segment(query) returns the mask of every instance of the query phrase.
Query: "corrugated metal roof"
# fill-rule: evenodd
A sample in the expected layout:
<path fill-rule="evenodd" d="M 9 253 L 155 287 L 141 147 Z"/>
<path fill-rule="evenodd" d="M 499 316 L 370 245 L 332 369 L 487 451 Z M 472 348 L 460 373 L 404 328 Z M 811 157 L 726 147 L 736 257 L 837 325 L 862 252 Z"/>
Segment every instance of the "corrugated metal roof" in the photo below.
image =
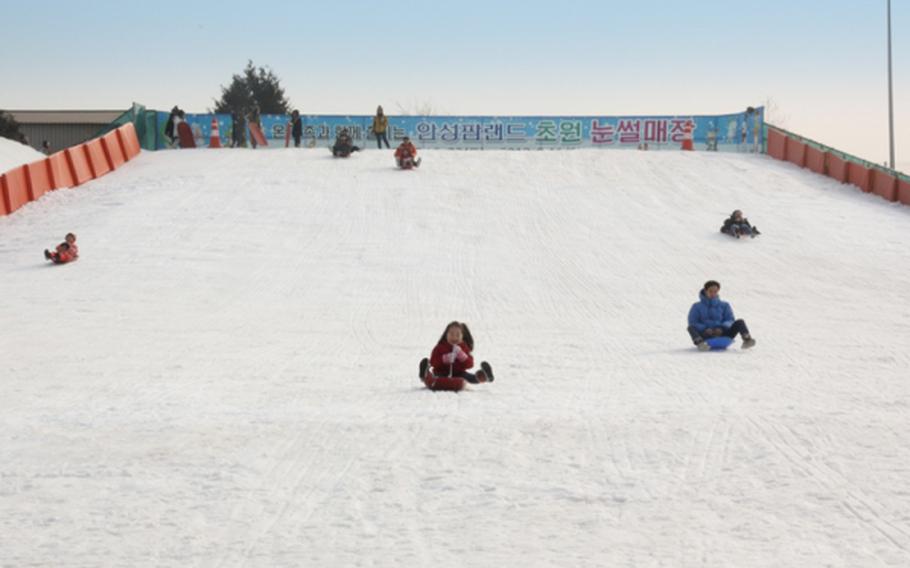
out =
<path fill-rule="evenodd" d="M 19 124 L 108 124 L 126 111 L 123 110 L 6 110 Z"/>

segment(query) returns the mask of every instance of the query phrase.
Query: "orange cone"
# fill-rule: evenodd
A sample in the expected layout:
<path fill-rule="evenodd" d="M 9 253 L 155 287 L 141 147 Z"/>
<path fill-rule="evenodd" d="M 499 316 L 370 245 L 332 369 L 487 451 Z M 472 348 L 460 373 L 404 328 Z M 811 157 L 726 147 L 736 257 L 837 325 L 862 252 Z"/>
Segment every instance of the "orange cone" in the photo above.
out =
<path fill-rule="evenodd" d="M 222 146 L 220 140 L 219 126 L 218 124 L 217 117 L 213 117 L 211 125 L 211 129 L 210 140 L 209 148 L 221 148 Z"/>

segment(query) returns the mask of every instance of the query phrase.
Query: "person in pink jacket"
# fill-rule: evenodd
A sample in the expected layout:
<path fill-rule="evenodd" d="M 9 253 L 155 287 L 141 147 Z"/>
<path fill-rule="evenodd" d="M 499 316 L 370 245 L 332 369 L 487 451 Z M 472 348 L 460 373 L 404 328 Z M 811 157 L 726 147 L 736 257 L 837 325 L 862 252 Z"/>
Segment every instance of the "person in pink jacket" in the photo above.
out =
<path fill-rule="evenodd" d="M 475 365 L 471 354 L 474 344 L 473 339 L 467 325 L 461 322 L 453 321 L 447 325 L 429 359 L 425 358 L 420 362 L 419 371 L 419 378 L 423 380 L 430 366 L 435 377 L 446 377 L 450 376 L 463 378 L 467 381 L 475 384 L 479 383 L 492 382 L 494 378 L 491 366 L 485 361 L 481 363 L 481 369 L 475 373 L 468 372 Z"/>
<path fill-rule="evenodd" d="M 76 244 L 76 236 L 72 233 L 68 233 L 65 237 L 65 241 L 57 246 L 54 252 L 46 249 L 44 253 L 46 259 L 50 260 L 56 264 L 64 264 L 78 259 L 78 247 Z"/>

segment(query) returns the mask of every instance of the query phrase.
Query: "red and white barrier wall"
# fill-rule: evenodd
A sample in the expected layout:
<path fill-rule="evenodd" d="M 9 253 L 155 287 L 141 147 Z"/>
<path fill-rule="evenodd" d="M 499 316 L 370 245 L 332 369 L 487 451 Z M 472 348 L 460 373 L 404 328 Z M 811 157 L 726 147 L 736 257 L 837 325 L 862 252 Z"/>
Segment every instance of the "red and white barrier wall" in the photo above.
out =
<path fill-rule="evenodd" d="M 768 127 L 767 150 L 768 155 L 779 160 L 787 161 L 816 173 L 830 177 L 841 182 L 853 185 L 865 192 L 877 194 L 889 201 L 910 205 L 910 181 L 899 177 L 887 170 L 868 166 L 864 164 L 848 160 L 833 152 L 820 149 L 780 130 Z"/>
<path fill-rule="evenodd" d="M 63 150 L 41 160 L 14 168 L 0 176 L 0 215 L 8 215 L 27 203 L 38 199 L 47 192 L 57 189 L 77 186 L 102 176 L 118 168 L 139 154 L 141 150 L 136 131 L 132 123 L 128 123 L 103 136 Z"/>

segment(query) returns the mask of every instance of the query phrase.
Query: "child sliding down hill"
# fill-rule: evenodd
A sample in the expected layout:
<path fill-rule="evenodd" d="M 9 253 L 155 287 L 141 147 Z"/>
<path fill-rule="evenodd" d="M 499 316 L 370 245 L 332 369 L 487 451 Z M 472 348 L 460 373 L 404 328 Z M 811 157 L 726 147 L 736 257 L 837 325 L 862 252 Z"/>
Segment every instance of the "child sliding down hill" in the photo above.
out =
<path fill-rule="evenodd" d="M 743 215 L 742 210 L 735 210 L 730 217 L 725 220 L 720 231 L 736 238 L 741 238 L 746 236 L 753 238 L 760 234 L 757 227 L 753 227 Z"/>
<path fill-rule="evenodd" d="M 473 339 L 466 324 L 454 321 L 447 325 L 445 330 L 434 349 L 429 359 L 424 358 L 420 363 L 419 370 L 419 376 L 422 381 L 425 377 L 428 369 L 432 365 L 432 372 L 434 377 L 462 377 L 465 381 L 475 384 L 489 382 L 493 382 L 494 378 L 491 366 L 486 362 L 481 362 L 481 369 L 475 373 L 467 372 L 475 364 L 471 355 L 473 347 Z"/>
<path fill-rule="evenodd" d="M 64 264 L 78 259 L 78 247 L 76 244 L 76 236 L 72 233 L 68 233 L 65 237 L 65 242 L 61 243 L 56 247 L 54 253 L 45 248 L 44 254 L 46 259 L 50 260 L 56 264 Z"/>
<path fill-rule="evenodd" d="M 398 167 L 402 169 L 411 169 L 419 166 L 421 161 L 417 156 L 417 149 L 407 136 L 405 136 L 395 152 L 395 157 Z"/>
<path fill-rule="evenodd" d="M 687 330 L 695 345 L 700 351 L 706 351 L 710 349 L 708 339 L 724 336 L 732 339 L 740 334 L 742 338 L 742 349 L 748 349 L 754 347 L 756 343 L 743 319 L 735 319 L 730 304 L 720 299 L 719 294 L 720 285 L 717 281 L 709 280 L 704 285 L 699 294 L 699 301 L 691 306 L 688 316 L 688 326 Z"/>
<path fill-rule="evenodd" d="M 353 140 L 347 128 L 343 128 L 338 135 L 332 149 L 333 156 L 338 157 L 348 157 L 354 152 L 360 151 L 361 149 L 353 144 Z"/>

